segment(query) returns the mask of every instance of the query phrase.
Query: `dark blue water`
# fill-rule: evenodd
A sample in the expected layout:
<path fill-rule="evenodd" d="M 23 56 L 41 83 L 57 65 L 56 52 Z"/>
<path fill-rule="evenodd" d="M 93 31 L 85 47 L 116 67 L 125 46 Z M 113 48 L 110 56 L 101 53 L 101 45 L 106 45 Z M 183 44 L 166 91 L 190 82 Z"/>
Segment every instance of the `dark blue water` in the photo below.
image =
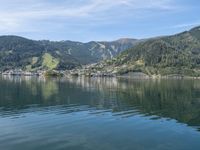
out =
<path fill-rule="evenodd" d="M 7 77 L 0 77 L 0 150 L 196 150 L 200 149 L 200 80 L 143 80 L 119 79 L 100 79 L 96 78 L 92 79 L 82 79 L 78 78 L 70 79 L 53 79 L 31 78 Z"/>

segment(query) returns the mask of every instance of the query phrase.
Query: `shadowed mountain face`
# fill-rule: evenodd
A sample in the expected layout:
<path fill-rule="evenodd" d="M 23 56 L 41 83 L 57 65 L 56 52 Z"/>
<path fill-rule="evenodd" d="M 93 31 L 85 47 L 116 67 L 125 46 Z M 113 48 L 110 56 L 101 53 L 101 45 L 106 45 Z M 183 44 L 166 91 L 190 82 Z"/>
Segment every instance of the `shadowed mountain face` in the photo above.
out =
<path fill-rule="evenodd" d="M 134 39 L 121 39 L 117 41 L 109 42 L 93 42 L 85 43 L 69 41 L 54 42 L 50 41 L 38 41 L 30 40 L 25 38 L 14 36 L 0 36 L 0 67 L 2 70 L 7 69 L 16 68 L 20 68 L 26 70 L 49 69 L 71 69 L 82 64 L 88 64 L 97 62 L 106 59 L 112 58 L 124 50 L 134 46 L 138 41 Z"/>
<path fill-rule="evenodd" d="M 200 74 L 200 27 L 196 27 L 188 31 L 178 34 L 172 36 L 168 36 L 155 38 L 150 39 L 140 43 L 136 46 L 125 51 L 116 58 L 111 61 L 107 66 L 112 66 L 112 68 L 117 67 L 119 68 L 118 72 L 124 73 L 132 71 L 140 71 L 149 75 L 156 74 L 166 75 L 167 74 L 183 74 L 195 76 L 199 76 Z"/>

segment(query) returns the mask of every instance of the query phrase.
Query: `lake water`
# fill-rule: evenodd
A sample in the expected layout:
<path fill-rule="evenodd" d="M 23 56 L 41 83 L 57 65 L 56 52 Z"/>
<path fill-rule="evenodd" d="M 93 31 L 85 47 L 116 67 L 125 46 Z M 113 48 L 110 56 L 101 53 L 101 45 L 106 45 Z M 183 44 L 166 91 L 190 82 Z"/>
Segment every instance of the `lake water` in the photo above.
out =
<path fill-rule="evenodd" d="M 200 80 L 139 80 L 127 79 L 98 79 L 100 78 L 86 79 L 75 78 L 73 79 L 51 79 L 16 77 L 0 77 L 0 150 L 200 150 Z"/>

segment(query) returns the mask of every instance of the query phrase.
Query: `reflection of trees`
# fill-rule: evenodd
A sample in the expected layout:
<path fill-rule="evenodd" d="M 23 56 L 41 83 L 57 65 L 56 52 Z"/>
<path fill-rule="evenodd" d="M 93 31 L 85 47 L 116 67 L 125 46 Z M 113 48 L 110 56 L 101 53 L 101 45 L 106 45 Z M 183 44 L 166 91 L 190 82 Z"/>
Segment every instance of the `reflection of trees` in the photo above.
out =
<path fill-rule="evenodd" d="M 82 106 L 88 106 L 97 109 L 104 109 L 122 114 L 129 112 L 129 116 L 137 110 L 139 113 L 147 115 L 154 115 L 174 119 L 192 126 L 200 126 L 200 80 L 139 80 L 111 78 L 82 78 L 60 79 L 51 79 L 29 78 L 24 79 L 22 78 L 11 78 L 9 79 L 0 79 L 0 85 L 4 88 L 0 88 L 0 107 L 22 110 L 33 104 L 38 104 L 39 106 L 60 105 L 70 107 L 75 105 L 79 107 Z"/>
<path fill-rule="evenodd" d="M 43 83 L 45 84 L 41 84 L 41 91 L 44 99 L 47 100 L 51 98 L 51 96 L 56 95 L 57 94 L 59 89 L 58 90 L 58 86 L 56 82 L 52 81 L 48 81 L 48 82 Z"/>
<path fill-rule="evenodd" d="M 0 106 L 19 107 L 35 104 L 43 104 L 47 102 L 52 99 L 52 96 L 56 95 L 59 91 L 58 87 L 58 83 L 54 80 L 50 80 L 46 81 L 47 80 L 43 78 L 31 77 L 17 77 L 9 76 L 5 76 L 0 79 L 0 85 L 4 88 L 0 88 L 0 96 L 2 97 L 0 100 Z"/>
<path fill-rule="evenodd" d="M 196 88 L 199 81 L 179 80 L 164 80 L 159 82 L 155 82 L 147 81 L 143 84 L 139 83 L 137 85 L 133 84 L 128 87 L 124 94 L 121 94 L 121 91 L 119 97 L 120 97 L 124 100 L 130 105 L 139 106 L 140 108 L 141 113 L 144 113 L 148 115 L 152 115 L 153 114 L 161 117 L 165 117 L 175 119 L 181 122 L 187 123 L 189 125 L 199 126 L 200 124 L 200 101 L 198 101 L 199 95 L 195 93 Z M 136 91 L 138 92 L 133 92 Z"/>
<path fill-rule="evenodd" d="M 90 89 L 94 90 L 94 86 L 101 94 L 101 98 L 98 104 L 102 107 L 110 108 L 114 111 L 122 112 L 137 108 L 142 114 L 149 115 L 156 115 L 161 117 L 165 117 L 175 119 L 181 122 L 187 123 L 189 125 L 200 126 L 200 81 L 198 80 L 140 80 L 116 79 L 112 80 L 111 78 L 108 79 L 98 79 L 100 80 L 88 79 L 84 80 L 84 82 L 79 82 L 80 79 L 74 79 L 76 84 L 80 84 L 83 88 Z M 87 84 L 84 83 L 88 80 Z"/>

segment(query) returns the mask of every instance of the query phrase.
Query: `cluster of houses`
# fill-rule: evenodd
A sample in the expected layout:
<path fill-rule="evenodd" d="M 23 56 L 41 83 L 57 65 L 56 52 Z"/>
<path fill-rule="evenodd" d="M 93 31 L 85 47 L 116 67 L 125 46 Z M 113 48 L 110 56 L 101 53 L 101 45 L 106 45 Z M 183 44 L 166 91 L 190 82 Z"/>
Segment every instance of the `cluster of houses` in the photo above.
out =
<path fill-rule="evenodd" d="M 95 64 L 93 64 L 82 66 L 82 68 L 78 68 L 68 71 L 66 71 L 66 74 L 73 76 L 80 76 L 95 77 L 114 77 L 115 75 L 115 73 L 109 70 L 106 70 L 102 71 L 98 70 L 98 68 L 102 68 L 104 67 L 103 64 L 93 63 Z"/>
<path fill-rule="evenodd" d="M 44 74 L 44 71 L 38 71 L 34 72 L 24 71 L 20 69 L 15 69 L 11 70 L 8 70 L 0 73 L 3 75 L 12 75 L 15 76 L 13 75 L 20 76 L 40 76 Z"/>

